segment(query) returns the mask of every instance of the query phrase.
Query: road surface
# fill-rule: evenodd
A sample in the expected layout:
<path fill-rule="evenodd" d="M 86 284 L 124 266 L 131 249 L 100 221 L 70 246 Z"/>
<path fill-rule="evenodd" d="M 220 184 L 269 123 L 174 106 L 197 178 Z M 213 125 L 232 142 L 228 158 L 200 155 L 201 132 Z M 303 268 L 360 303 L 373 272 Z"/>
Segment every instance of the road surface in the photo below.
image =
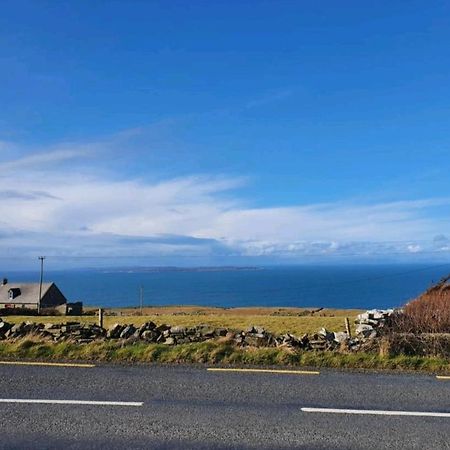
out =
<path fill-rule="evenodd" d="M 0 363 L 0 448 L 15 449 L 75 449 L 102 448 L 227 449 L 231 448 L 268 449 L 450 449 L 450 381 L 429 375 L 406 375 L 347 373 L 323 370 L 318 374 L 285 374 L 265 372 L 223 372 L 183 366 L 135 366 L 99 365 L 95 367 L 76 367 L 4 364 Z"/>

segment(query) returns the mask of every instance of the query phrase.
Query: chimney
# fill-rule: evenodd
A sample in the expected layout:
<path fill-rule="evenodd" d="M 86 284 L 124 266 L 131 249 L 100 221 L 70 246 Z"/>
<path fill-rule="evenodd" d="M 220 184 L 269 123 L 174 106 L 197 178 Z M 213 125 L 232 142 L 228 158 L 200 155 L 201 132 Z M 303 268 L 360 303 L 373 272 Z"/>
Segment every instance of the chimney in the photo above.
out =
<path fill-rule="evenodd" d="M 1 285 L 3 285 L 1 286 L 7 285 L 8 281 L 8 279 L 7 278 L 3 278 Z"/>

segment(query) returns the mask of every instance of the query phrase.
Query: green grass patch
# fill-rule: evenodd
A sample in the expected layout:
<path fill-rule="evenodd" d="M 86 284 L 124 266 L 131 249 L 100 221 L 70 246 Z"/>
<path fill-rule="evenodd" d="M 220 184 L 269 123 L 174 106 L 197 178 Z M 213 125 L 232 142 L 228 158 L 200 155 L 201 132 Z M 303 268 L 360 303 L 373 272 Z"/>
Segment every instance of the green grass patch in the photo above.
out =
<path fill-rule="evenodd" d="M 0 342 L 0 357 L 6 359 L 26 360 L 83 361 L 130 363 L 174 363 L 220 365 L 233 365 L 305 367 L 348 369 L 399 370 L 450 373 L 450 359 L 435 357 L 413 356 L 402 355 L 396 356 L 383 356 L 376 353 L 349 353 L 302 351 L 294 351 L 282 348 L 241 348 L 231 344 L 212 341 L 172 346 L 161 344 L 150 344 L 144 343 L 126 344 L 110 341 L 95 342 L 83 345 L 67 342 L 51 343 L 35 339 L 24 339 L 16 342 Z"/>

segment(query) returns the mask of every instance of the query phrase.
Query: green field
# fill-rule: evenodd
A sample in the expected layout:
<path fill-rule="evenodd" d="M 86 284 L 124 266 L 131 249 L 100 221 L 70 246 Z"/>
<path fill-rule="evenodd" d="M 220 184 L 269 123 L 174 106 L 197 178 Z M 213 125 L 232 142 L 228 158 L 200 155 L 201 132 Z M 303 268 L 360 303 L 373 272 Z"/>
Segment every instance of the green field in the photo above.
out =
<path fill-rule="evenodd" d="M 275 334 L 292 333 L 298 335 L 302 335 L 306 333 L 316 333 L 322 326 L 332 331 L 345 331 L 345 317 L 349 317 L 352 327 L 355 318 L 360 310 L 347 310 L 325 309 L 311 315 L 310 310 L 297 308 L 204 308 L 192 306 L 184 306 L 180 307 L 165 307 L 145 308 L 143 315 L 139 315 L 139 310 L 133 309 L 105 310 L 104 325 L 107 328 L 115 323 L 140 325 L 148 321 L 153 321 L 159 325 L 163 323 L 173 326 L 193 326 L 204 324 L 214 327 L 222 327 L 239 330 L 244 330 L 250 326 L 261 326 Z M 90 323 L 97 323 L 99 319 L 95 316 L 73 316 L 69 317 L 59 316 L 4 316 L 3 320 L 15 323 L 29 320 L 42 322 L 59 323 L 69 320 Z"/>

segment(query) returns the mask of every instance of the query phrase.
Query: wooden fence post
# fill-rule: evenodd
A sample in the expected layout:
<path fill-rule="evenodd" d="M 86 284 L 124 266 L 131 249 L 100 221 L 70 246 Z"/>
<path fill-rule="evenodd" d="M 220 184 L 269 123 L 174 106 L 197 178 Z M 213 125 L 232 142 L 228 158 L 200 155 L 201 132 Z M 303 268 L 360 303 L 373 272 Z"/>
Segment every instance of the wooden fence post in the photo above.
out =
<path fill-rule="evenodd" d="M 104 312 L 102 308 L 99 308 L 98 313 L 98 323 L 99 327 L 103 328 L 103 312 Z"/>
<path fill-rule="evenodd" d="M 345 320 L 345 325 L 347 334 L 350 339 L 351 339 L 352 335 L 351 337 L 351 332 L 350 323 L 348 317 L 346 317 Z"/>

